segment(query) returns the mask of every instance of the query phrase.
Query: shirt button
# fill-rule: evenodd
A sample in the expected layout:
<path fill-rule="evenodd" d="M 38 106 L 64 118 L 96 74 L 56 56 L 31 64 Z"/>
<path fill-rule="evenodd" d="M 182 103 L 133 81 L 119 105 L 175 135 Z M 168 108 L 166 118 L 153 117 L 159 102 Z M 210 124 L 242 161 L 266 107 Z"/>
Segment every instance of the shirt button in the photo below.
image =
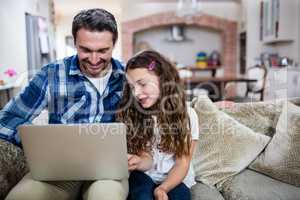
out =
<path fill-rule="evenodd" d="M 96 117 L 96 120 L 94 121 L 99 122 L 101 121 L 100 118 L 101 117 Z"/>

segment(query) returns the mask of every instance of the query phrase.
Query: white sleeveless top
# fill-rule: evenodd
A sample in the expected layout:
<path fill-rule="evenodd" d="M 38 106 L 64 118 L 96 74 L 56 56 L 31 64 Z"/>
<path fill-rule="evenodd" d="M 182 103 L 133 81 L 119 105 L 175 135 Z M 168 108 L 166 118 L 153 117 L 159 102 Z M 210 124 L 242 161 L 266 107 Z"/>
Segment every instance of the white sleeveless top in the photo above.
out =
<path fill-rule="evenodd" d="M 147 175 L 151 177 L 154 182 L 158 184 L 164 181 L 172 167 L 174 166 L 175 162 L 175 155 L 173 154 L 161 152 L 157 148 L 157 143 L 158 145 L 160 139 L 158 131 L 159 132 L 158 128 L 154 128 L 154 133 L 156 137 L 156 141 L 158 141 L 154 144 L 153 153 L 153 165 L 151 169 L 145 172 Z M 190 120 L 191 132 L 191 136 L 192 140 L 198 140 L 199 136 L 198 116 L 197 115 L 194 109 L 188 106 L 187 110 Z M 195 175 L 192 163 L 191 161 L 190 165 L 189 170 L 186 176 L 183 181 L 189 188 L 196 184 L 195 179 Z"/>

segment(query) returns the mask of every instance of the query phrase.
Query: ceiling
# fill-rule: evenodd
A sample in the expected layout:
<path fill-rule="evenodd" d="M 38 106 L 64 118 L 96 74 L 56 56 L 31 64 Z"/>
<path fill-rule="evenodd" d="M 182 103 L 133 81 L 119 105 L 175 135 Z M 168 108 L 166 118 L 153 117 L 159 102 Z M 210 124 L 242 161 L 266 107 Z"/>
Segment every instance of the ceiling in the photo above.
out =
<path fill-rule="evenodd" d="M 197 0 L 200 2 L 216 2 L 214 3 L 221 2 L 235 2 L 239 3 L 242 1 L 240 0 Z M 166 2 L 176 2 L 179 0 L 142 0 L 145 2 L 163 2 L 161 3 Z"/>
<path fill-rule="evenodd" d="M 90 0 L 86 1 L 78 0 L 52 0 L 54 1 L 55 9 L 56 14 L 61 16 L 72 15 L 79 10 L 88 8 L 89 7 L 104 7 L 111 8 L 115 10 L 121 9 L 122 5 L 125 5 L 131 3 L 175 3 L 179 0 Z M 200 2 L 218 3 L 225 2 L 230 2 L 239 3 L 242 1 L 240 0 L 197 0 Z"/>
<path fill-rule="evenodd" d="M 173 3 L 179 1 L 177 0 L 88 0 L 89 2 L 89 4 L 106 5 L 118 4 L 119 5 L 123 3 L 139 3 L 144 2 L 163 3 Z M 55 5 L 59 6 L 57 7 L 62 7 L 68 6 L 70 10 L 74 5 L 79 5 L 86 4 L 86 2 L 81 0 L 54 0 Z M 242 1 L 240 0 L 197 0 L 200 2 L 211 2 L 215 3 L 222 2 L 234 2 L 239 3 Z"/>

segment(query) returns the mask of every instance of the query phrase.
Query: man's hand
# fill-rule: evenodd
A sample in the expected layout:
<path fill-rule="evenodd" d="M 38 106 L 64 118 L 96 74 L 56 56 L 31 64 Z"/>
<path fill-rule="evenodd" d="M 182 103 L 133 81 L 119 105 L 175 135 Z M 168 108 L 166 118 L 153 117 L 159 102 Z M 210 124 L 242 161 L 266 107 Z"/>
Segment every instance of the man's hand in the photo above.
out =
<path fill-rule="evenodd" d="M 155 200 L 168 200 L 168 196 L 166 191 L 161 187 L 158 187 L 154 190 L 154 194 Z"/>

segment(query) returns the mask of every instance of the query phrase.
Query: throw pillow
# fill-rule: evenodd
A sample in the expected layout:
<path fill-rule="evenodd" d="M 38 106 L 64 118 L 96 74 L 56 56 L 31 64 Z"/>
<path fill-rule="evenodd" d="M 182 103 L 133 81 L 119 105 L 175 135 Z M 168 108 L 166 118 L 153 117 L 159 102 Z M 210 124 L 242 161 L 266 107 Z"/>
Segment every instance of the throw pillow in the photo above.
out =
<path fill-rule="evenodd" d="M 300 186 L 300 107 L 297 106 L 289 102 L 287 102 L 284 106 L 277 125 L 276 128 L 276 134 L 275 134 L 263 153 L 251 164 L 250 168 L 270 176 L 274 178 L 293 185 Z"/>
<path fill-rule="evenodd" d="M 282 106 L 283 102 L 281 101 L 277 102 L 273 101 L 266 102 L 260 102 L 240 103 L 236 103 L 230 107 L 226 107 L 220 108 L 221 110 L 235 119 L 239 122 L 245 125 L 257 133 L 261 133 L 272 137 L 275 133 L 276 125 L 282 110 Z"/>
<path fill-rule="evenodd" d="M 264 148 L 271 138 L 262 134 L 256 133 L 249 128 L 236 121 L 236 120 L 219 110 L 207 96 L 199 96 L 197 100 L 192 103 L 194 108 L 198 114 L 200 131 L 198 143 L 193 159 L 195 172 L 196 172 L 196 180 L 204 183 L 208 185 L 213 186 L 218 183 L 220 186 L 230 177 L 238 173 L 247 167 L 257 156 Z"/>

